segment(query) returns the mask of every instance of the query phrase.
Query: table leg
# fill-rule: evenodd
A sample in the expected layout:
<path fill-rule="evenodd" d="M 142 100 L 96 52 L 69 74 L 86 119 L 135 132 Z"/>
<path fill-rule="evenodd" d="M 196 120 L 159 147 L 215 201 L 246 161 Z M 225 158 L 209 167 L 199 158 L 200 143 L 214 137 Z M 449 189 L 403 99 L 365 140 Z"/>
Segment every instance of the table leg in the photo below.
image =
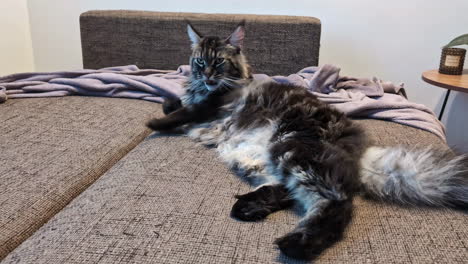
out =
<path fill-rule="evenodd" d="M 450 94 L 450 91 L 452 90 L 448 89 L 445 97 L 444 100 L 441 110 L 441 111 L 439 115 L 439 119 L 441 122 L 443 114 L 445 109 L 448 98 Z"/>

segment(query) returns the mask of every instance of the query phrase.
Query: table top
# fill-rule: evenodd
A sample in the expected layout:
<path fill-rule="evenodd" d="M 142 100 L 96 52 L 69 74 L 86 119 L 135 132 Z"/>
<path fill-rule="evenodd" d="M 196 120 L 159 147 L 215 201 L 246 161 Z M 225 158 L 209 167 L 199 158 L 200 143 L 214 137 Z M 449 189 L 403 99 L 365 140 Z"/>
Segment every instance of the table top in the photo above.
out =
<path fill-rule="evenodd" d="M 437 69 L 435 70 L 431 70 L 427 71 L 422 74 L 422 79 L 426 82 L 436 86 L 452 90 L 463 92 L 468 92 L 468 70 L 464 70 L 463 75 L 451 75 L 443 74 L 439 73 Z"/>

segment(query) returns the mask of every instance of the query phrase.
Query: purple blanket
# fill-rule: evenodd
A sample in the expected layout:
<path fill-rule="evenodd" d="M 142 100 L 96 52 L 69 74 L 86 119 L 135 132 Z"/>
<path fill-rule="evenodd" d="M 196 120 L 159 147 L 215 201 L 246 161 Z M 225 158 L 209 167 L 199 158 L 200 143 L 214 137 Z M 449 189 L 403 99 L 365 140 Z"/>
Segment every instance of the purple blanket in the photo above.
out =
<path fill-rule="evenodd" d="M 136 66 L 131 65 L 127 66 L 105 68 L 98 70 L 87 70 L 69 71 L 45 73 L 21 73 L 0 77 L 0 103 L 10 98 L 56 97 L 71 95 L 98 96 L 109 97 L 116 97 L 140 99 L 162 103 L 166 97 L 179 97 L 184 93 L 183 84 L 187 79 L 189 72 L 182 72 L 182 67 L 177 71 L 149 70 L 147 69 L 141 70 Z"/>
<path fill-rule="evenodd" d="M 93 70 L 85 70 L 43 73 L 21 73 L 0 77 L 0 103 L 12 98 L 51 97 L 74 95 L 114 97 L 141 99 L 161 103 L 166 97 L 178 97 L 184 93 L 183 85 L 190 73 L 190 67 L 186 65 L 180 66 L 177 71 L 147 70 L 141 70 L 133 65 Z M 442 123 L 438 121 L 431 110 L 423 105 L 410 102 L 401 94 L 405 95 L 402 85 L 395 85 L 389 82 L 383 82 L 377 79 L 362 79 L 339 76 L 340 69 L 331 65 L 325 65 L 321 67 L 308 67 L 295 74 L 287 76 L 275 76 L 271 77 L 263 74 L 255 74 L 254 79 L 271 79 L 278 82 L 291 83 L 305 87 L 320 99 L 352 117 L 372 118 L 390 121 L 430 131 L 445 140 L 445 131 Z"/>

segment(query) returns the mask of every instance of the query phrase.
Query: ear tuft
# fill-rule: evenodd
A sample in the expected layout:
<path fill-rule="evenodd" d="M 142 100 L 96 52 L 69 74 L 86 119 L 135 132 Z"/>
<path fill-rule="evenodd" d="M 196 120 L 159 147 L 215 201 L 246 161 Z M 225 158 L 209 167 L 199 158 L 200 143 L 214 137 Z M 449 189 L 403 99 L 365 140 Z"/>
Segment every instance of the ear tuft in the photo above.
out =
<path fill-rule="evenodd" d="M 226 40 L 226 42 L 236 47 L 241 48 L 243 47 L 244 38 L 245 34 L 245 27 L 244 29 L 245 24 L 245 20 L 241 21 L 234 31 Z"/>
<path fill-rule="evenodd" d="M 190 39 L 192 43 L 192 48 L 197 45 L 202 37 L 193 27 L 190 22 L 187 22 L 187 32 Z"/>

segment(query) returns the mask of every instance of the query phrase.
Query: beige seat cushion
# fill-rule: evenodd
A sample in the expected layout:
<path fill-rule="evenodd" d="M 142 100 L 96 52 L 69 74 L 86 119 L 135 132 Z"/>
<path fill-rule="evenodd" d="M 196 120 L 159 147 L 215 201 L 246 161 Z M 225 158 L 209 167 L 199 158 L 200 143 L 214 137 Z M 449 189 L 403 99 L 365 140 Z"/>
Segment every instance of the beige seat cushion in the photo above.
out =
<path fill-rule="evenodd" d="M 7 257 L 3 263 L 205 263 L 295 263 L 279 253 L 272 241 L 293 228 L 300 216 L 292 211 L 280 211 L 257 223 L 240 222 L 229 217 L 230 209 L 235 200 L 232 196 L 250 191 L 250 186 L 229 171 L 217 157 L 215 151 L 197 145 L 184 136 L 159 136 L 155 134 L 147 138 L 111 169 Z M 318 259 L 317 263 L 461 263 L 468 259 L 466 244 L 468 240 L 468 218 L 463 213 L 446 210 L 403 208 L 357 198 L 355 202 L 355 218 L 345 234 L 344 240 L 328 250 Z M 382 144 L 406 143 L 435 144 L 442 148 L 446 146 L 441 140 L 429 133 L 416 129 L 381 121 L 361 120 L 360 123 L 367 127 L 371 137 Z"/>
<path fill-rule="evenodd" d="M 137 100 L 88 97 L 64 97 L 60 98 L 12 99 L 0 106 L 0 260 L 65 206 L 147 136 L 150 132 L 143 124 L 152 115 L 156 115 L 160 108 L 158 104 Z"/>

